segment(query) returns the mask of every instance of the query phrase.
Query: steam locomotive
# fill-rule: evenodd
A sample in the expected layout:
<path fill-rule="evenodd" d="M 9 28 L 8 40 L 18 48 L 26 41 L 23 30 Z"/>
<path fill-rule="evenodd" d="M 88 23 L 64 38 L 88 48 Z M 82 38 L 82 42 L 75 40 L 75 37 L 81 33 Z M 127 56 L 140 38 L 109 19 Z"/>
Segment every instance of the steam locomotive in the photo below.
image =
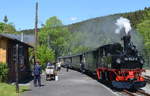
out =
<path fill-rule="evenodd" d="M 136 90 L 145 86 L 146 84 L 145 80 L 144 79 L 141 74 L 141 73 L 145 71 L 146 70 L 142 69 L 144 63 L 144 59 L 140 55 L 137 50 L 135 45 L 131 42 L 131 37 L 128 33 L 121 38 L 121 39 L 123 42 L 123 46 L 119 43 L 108 44 L 106 45 L 100 46 L 100 47 L 90 51 L 76 55 L 70 56 L 59 57 L 58 60 L 62 62 L 64 62 L 64 64 L 68 64 L 69 62 L 70 67 L 78 70 L 83 69 L 86 71 L 84 72 L 89 72 L 95 74 L 98 80 L 100 80 L 108 82 L 112 85 L 112 87 L 120 89 L 134 89 Z M 83 67 L 85 68 L 80 68 Z"/>

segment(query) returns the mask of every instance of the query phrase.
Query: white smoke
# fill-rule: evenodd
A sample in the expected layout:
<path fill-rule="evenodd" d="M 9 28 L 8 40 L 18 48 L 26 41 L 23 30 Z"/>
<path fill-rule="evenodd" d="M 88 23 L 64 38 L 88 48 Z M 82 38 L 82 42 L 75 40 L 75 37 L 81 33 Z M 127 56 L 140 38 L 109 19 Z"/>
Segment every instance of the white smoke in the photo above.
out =
<path fill-rule="evenodd" d="M 128 19 L 121 17 L 118 19 L 117 19 L 116 23 L 114 24 L 116 24 L 118 28 L 116 29 L 115 33 L 119 34 L 122 28 L 125 28 L 125 33 L 128 34 L 131 29 L 130 21 Z"/>

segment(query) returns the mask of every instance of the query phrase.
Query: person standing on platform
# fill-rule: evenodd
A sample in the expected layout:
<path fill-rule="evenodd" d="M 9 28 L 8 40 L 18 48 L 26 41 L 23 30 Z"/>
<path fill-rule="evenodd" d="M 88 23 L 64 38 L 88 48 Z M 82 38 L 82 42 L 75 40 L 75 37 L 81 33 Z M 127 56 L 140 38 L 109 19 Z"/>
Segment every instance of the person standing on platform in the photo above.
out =
<path fill-rule="evenodd" d="M 35 62 L 37 63 L 35 64 L 33 72 L 34 76 L 34 86 L 37 87 L 37 81 L 38 83 L 39 88 L 41 85 L 41 75 L 40 77 L 41 73 L 42 70 L 40 65 L 39 62 Z"/>
<path fill-rule="evenodd" d="M 46 66 L 49 67 L 47 66 L 51 66 L 53 65 L 49 62 L 47 62 Z"/>
<path fill-rule="evenodd" d="M 85 70 L 84 69 L 84 63 L 82 61 L 80 65 L 80 70 L 82 74 L 83 74 Z"/>
<path fill-rule="evenodd" d="M 70 65 L 69 62 L 66 62 L 66 70 L 68 73 Z"/>
<path fill-rule="evenodd" d="M 80 70 L 82 74 L 85 72 L 85 57 L 83 55 L 83 60 L 81 62 L 80 66 Z"/>
<path fill-rule="evenodd" d="M 56 64 L 58 68 L 57 71 L 60 71 L 61 69 L 61 62 L 57 62 Z"/>

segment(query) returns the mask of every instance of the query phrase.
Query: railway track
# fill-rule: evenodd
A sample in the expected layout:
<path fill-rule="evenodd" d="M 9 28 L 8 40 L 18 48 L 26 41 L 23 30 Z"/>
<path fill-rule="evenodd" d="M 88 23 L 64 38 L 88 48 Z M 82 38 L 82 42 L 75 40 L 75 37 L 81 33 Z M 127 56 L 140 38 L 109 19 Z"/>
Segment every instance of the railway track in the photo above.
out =
<path fill-rule="evenodd" d="M 130 96 L 136 96 L 134 93 L 127 90 L 123 90 L 123 92 L 122 93 L 127 95 Z"/>
<path fill-rule="evenodd" d="M 144 90 L 140 89 L 140 90 L 135 91 L 137 92 L 132 92 L 127 90 L 123 90 L 122 93 L 128 96 L 150 96 L 150 93 L 146 93 Z M 144 77 L 147 83 L 150 83 L 150 76 L 146 76 L 146 74 Z"/>
<path fill-rule="evenodd" d="M 136 93 L 139 93 L 145 96 L 150 96 L 150 93 L 147 93 L 143 90 L 137 90 Z"/>
<path fill-rule="evenodd" d="M 144 76 L 144 77 L 148 84 L 149 82 L 150 84 L 150 76 Z"/>
<path fill-rule="evenodd" d="M 137 90 L 136 92 L 132 92 L 127 90 L 123 90 L 122 94 L 123 93 L 126 94 L 128 96 L 150 96 L 150 94 L 145 92 L 144 90 Z"/>

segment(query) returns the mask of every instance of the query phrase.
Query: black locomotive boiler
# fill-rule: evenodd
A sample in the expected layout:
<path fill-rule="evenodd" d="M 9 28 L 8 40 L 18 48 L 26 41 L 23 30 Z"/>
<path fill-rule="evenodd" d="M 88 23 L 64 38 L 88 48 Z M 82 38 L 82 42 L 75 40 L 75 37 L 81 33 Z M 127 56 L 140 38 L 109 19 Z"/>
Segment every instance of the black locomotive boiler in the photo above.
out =
<path fill-rule="evenodd" d="M 69 63 L 70 64 L 70 68 L 79 69 L 77 70 L 84 69 L 80 67 L 84 64 L 84 68 L 85 72 L 96 73 L 97 78 L 100 80 L 106 81 L 110 83 L 114 88 L 125 89 L 135 89 L 135 90 L 143 87 L 147 84 L 146 83 L 144 79 L 141 75 L 142 72 L 146 70 L 142 69 L 144 63 L 144 59 L 140 55 L 138 52 L 138 51 L 131 41 L 131 37 L 130 35 L 126 35 L 121 38 L 121 39 L 123 42 L 123 46 L 119 43 L 108 44 L 106 45 L 100 46 L 100 47 L 90 51 L 76 55 L 70 56 L 59 57 L 58 60 L 65 63 Z"/>

